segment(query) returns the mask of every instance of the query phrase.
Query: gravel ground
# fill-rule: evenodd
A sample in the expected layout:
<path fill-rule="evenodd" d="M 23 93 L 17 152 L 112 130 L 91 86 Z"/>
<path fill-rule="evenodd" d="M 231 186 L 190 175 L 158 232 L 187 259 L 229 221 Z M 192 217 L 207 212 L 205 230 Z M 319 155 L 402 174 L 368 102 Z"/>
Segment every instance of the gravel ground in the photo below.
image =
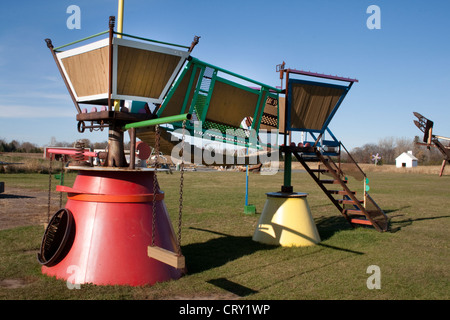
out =
<path fill-rule="evenodd" d="M 5 186 L 5 192 L 0 194 L 0 230 L 8 229 L 22 226 L 43 224 L 48 221 L 48 192 L 39 190 L 12 188 Z M 51 200 L 51 204 L 50 217 L 59 209 L 59 193 L 52 193 Z"/>

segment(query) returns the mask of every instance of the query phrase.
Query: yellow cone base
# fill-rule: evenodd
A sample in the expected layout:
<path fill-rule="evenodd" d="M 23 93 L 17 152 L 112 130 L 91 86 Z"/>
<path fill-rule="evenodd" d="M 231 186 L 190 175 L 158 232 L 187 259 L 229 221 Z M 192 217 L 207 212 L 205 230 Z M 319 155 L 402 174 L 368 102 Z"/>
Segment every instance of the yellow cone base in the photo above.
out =
<path fill-rule="evenodd" d="M 257 226 L 253 236 L 253 241 L 271 245 L 279 245 L 288 247 L 293 246 L 310 246 L 315 245 L 321 241 L 320 237 L 310 211 L 306 193 L 287 193 L 277 192 L 275 193 L 267 193 L 267 199 Z"/>

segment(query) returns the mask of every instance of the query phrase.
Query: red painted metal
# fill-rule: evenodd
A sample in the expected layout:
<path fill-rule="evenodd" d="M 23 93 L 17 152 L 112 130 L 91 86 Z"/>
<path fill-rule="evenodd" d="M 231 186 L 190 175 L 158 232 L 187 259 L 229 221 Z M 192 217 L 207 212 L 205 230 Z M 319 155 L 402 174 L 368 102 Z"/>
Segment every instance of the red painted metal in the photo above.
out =
<path fill-rule="evenodd" d="M 96 194 L 73 189 L 66 186 L 56 185 L 56 191 L 64 192 L 68 193 L 67 197 L 72 200 L 94 202 L 102 202 L 125 203 L 152 202 L 153 200 L 160 201 L 164 199 L 164 193 L 160 192 L 155 195 L 153 194 L 125 194 L 121 195 L 113 194 Z"/>
<path fill-rule="evenodd" d="M 75 155 L 80 152 L 75 149 L 77 148 L 46 148 L 45 151 L 44 155 L 47 159 L 48 158 L 53 154 L 66 155 L 71 155 L 75 156 Z M 89 149 L 85 149 L 83 153 L 85 159 L 88 159 L 88 157 L 97 157 L 99 153 L 89 151 Z"/>
<path fill-rule="evenodd" d="M 152 217 L 153 171 L 124 171 L 80 170 L 72 188 L 60 189 L 66 192 L 70 191 L 66 207 L 73 215 L 75 226 L 75 235 L 72 243 L 67 244 L 71 248 L 58 264 L 50 267 L 42 266 L 42 273 L 69 281 L 73 283 L 92 283 L 98 285 L 129 285 L 134 286 L 150 284 L 180 278 L 184 272 L 147 256 L 147 248 L 152 244 Z M 161 198 L 162 194 L 158 188 L 157 192 L 155 235 L 155 245 L 171 251 L 176 251 L 176 237 L 165 205 Z M 124 202 L 110 202 L 115 197 L 120 200 L 129 199 Z M 88 195 L 95 195 L 91 199 Z"/>
<path fill-rule="evenodd" d="M 150 147 L 146 143 L 142 141 L 138 141 L 136 144 L 136 150 L 138 151 L 137 156 L 138 158 L 142 160 L 146 160 L 150 157 L 151 153 L 151 151 Z"/>
<path fill-rule="evenodd" d="M 359 80 L 350 78 L 330 75 L 318 73 L 308 71 L 292 69 L 288 69 L 285 71 L 293 74 L 297 74 L 301 75 L 310 76 L 321 78 L 332 80 L 346 81 L 351 83 L 358 82 L 358 81 Z"/>

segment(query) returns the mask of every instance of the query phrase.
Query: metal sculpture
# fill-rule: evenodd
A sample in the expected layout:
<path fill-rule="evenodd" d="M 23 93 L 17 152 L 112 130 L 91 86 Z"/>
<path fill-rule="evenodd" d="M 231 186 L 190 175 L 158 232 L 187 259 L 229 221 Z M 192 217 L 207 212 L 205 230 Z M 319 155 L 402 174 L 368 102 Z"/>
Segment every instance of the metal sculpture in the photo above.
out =
<path fill-rule="evenodd" d="M 423 138 L 423 142 L 416 142 L 416 144 L 425 146 L 429 149 L 433 147 L 437 148 L 443 157 L 441 168 L 439 175 L 441 177 L 443 174 L 446 164 L 450 162 L 450 142 L 447 143 L 446 147 L 440 140 L 450 141 L 450 138 L 438 135 L 433 134 L 433 130 L 434 122 L 428 119 L 419 113 L 413 111 L 413 113 L 417 120 L 414 120 L 414 123 L 424 135 Z"/>
<path fill-rule="evenodd" d="M 68 271 L 73 265 L 79 268 L 77 283 L 141 285 L 179 278 L 185 273 L 184 257 L 180 251 L 183 173 L 181 169 L 179 222 L 178 239 L 172 226 L 157 179 L 159 153 L 163 147 L 170 151 L 181 141 L 181 156 L 183 169 L 185 133 L 196 134 L 202 138 L 256 150 L 261 153 L 284 152 L 284 184 L 279 193 L 268 194 L 269 202 L 281 205 L 280 199 L 289 199 L 293 206 L 281 212 L 279 218 L 285 225 L 271 229 L 275 237 L 281 239 L 281 233 L 293 232 L 298 234 L 288 241 L 289 245 L 304 245 L 304 241 L 298 238 L 299 233 L 310 234 L 306 245 L 315 244 L 320 240 L 303 193 L 294 193 L 291 182 L 292 154 L 297 158 L 351 225 L 370 225 L 381 231 L 387 231 L 387 217 L 368 194 L 366 187 L 361 202 L 347 186 L 347 176 L 355 176 L 366 185 L 368 179 L 356 163 L 350 168 L 333 161 L 330 157 L 338 157 L 345 148 L 327 127 L 356 79 L 314 73 L 279 67 L 280 79 L 286 78 L 286 89 L 275 88 L 190 56 L 200 37 L 196 36 L 189 47 L 130 35 L 122 32 L 123 9 L 119 6 L 119 32 L 114 31 L 115 17 L 110 17 L 108 30 L 84 39 L 55 48 L 50 39 L 46 41 L 77 111 L 76 118 L 79 132 L 108 129 L 108 149 L 102 152 L 91 152 L 80 145 L 76 150 L 48 148 L 46 155 L 51 160 L 62 155 L 73 158 L 67 170 L 77 170 L 78 174 L 73 187 L 57 186 L 57 191 L 67 193 L 67 206 L 58 211 L 50 221 L 44 236 L 39 257 L 43 273 L 65 279 L 69 277 Z M 136 151 L 142 157 L 136 138 L 153 145 L 156 157 L 154 168 L 135 167 Z M 272 129 L 275 134 L 284 134 L 284 145 L 280 148 L 262 142 L 258 135 L 261 129 Z M 287 145 L 287 137 L 293 131 L 301 131 L 312 136 L 314 141 Z M 344 82 L 346 86 L 296 78 L 302 76 Z M 125 156 L 124 134 L 128 131 L 131 143 L 129 164 Z M 107 34 L 108 38 L 67 50 L 62 49 Z M 248 165 L 251 155 L 246 154 L 240 163 L 235 156 L 232 164 Z M 311 169 L 307 163 L 311 161 L 323 164 L 327 169 Z M 182 129 L 184 138 L 172 140 L 175 129 Z M 329 190 L 324 186 L 329 183 L 340 185 L 344 190 Z M 316 176 L 326 172 L 334 177 L 332 181 L 320 179 Z M 265 229 L 258 226 L 254 239 L 267 238 L 260 233 Z M 298 223 L 296 210 L 301 207 L 304 222 Z M 103 159 L 101 166 L 92 166 L 92 157 Z M 93 105 L 90 113 L 81 104 Z M 275 210 L 269 209 L 267 214 L 275 214 Z M 228 157 L 222 164 L 230 165 Z M 343 196 L 337 200 L 334 195 Z"/>

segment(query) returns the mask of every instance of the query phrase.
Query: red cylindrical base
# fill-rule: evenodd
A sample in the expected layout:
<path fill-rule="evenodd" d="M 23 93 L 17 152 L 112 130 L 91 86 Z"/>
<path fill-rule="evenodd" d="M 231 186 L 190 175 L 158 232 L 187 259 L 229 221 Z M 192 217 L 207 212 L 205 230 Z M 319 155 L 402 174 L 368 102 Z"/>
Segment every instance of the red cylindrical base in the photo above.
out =
<path fill-rule="evenodd" d="M 152 215 L 153 207 L 152 200 L 154 175 L 153 171 L 113 171 L 81 170 L 76 179 L 72 191 L 78 193 L 68 193 L 68 199 L 66 207 L 72 214 L 75 227 L 73 240 L 69 241 L 65 245 L 70 247 L 67 253 L 55 265 L 42 267 L 42 273 L 61 279 L 65 279 L 77 284 L 90 283 L 98 285 L 145 285 L 180 278 L 183 272 L 161 262 L 148 257 L 147 248 L 152 244 Z M 155 236 L 154 241 L 156 246 L 172 251 L 177 251 L 175 234 L 163 200 L 158 200 L 156 204 Z M 125 202 L 128 194 L 131 202 Z M 159 187 L 155 191 L 159 194 Z"/>

